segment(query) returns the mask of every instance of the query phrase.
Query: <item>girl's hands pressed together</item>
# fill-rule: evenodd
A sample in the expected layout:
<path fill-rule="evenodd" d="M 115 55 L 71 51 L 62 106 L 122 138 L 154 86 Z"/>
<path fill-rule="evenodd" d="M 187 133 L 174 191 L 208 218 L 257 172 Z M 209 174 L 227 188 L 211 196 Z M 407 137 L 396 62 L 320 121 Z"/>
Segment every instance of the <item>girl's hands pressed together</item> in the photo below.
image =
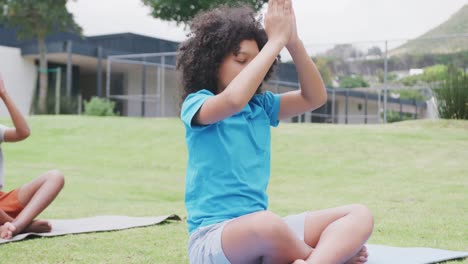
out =
<path fill-rule="evenodd" d="M 268 4 L 268 8 L 267 12 L 265 16 L 265 30 L 267 34 L 269 41 L 275 42 L 279 44 L 284 47 L 290 39 L 293 28 L 293 20 L 292 5 L 291 0 L 269 0 Z"/>
<path fill-rule="evenodd" d="M 291 9 L 292 29 L 290 37 L 286 46 L 287 49 L 290 50 L 296 46 L 301 41 L 298 35 L 297 28 L 297 26 L 295 14 L 293 6 L 291 4 Z"/>

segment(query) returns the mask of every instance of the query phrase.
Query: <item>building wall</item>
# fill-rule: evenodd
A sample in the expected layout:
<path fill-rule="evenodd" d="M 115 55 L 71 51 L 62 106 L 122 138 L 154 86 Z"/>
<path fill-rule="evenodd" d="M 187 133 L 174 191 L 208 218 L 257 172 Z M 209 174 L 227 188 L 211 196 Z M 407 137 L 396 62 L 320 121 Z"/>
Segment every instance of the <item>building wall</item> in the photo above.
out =
<path fill-rule="evenodd" d="M 162 116 L 167 117 L 174 117 L 179 115 L 179 108 L 181 99 L 180 92 L 180 88 L 177 81 L 177 75 L 175 70 L 166 68 L 158 74 L 158 67 L 147 67 L 146 72 L 146 94 L 149 96 L 148 101 L 145 101 L 145 117 L 158 117 Z M 142 66 L 138 67 L 133 67 L 124 74 L 124 94 L 131 96 L 124 102 L 124 114 L 128 116 L 142 116 L 142 102 L 139 97 L 130 97 L 137 95 L 137 96 L 142 94 Z M 160 84 L 158 87 L 158 76 L 162 79 Z M 164 95 L 159 97 L 155 95 Z M 164 74 L 164 80 L 162 77 Z"/>
<path fill-rule="evenodd" d="M 126 116 L 141 116 L 141 102 L 136 97 L 134 101 L 130 96 L 141 94 L 141 70 L 133 67 L 124 74 L 123 86 L 124 94 L 129 96 L 127 100 L 123 100 L 124 102 L 124 107 L 123 111 Z M 151 78 L 151 73 L 147 73 L 147 78 Z M 151 90 L 147 84 L 147 91 Z M 144 109 L 147 110 L 147 108 Z"/>
<path fill-rule="evenodd" d="M 96 93 L 96 89 L 97 75 L 94 73 L 82 73 L 77 77 L 74 76 L 74 78 L 78 78 L 80 79 L 79 86 L 79 90 L 82 96 L 82 99 L 87 101 L 91 99 L 91 97 L 95 95 Z M 103 88 L 105 88 L 104 85 Z"/>
<path fill-rule="evenodd" d="M 166 69 L 165 81 L 166 85 L 165 94 L 166 95 L 165 100 L 165 106 L 166 115 L 171 116 L 179 116 L 180 114 L 181 99 L 182 93 L 182 88 L 178 78 L 178 74 L 175 69 Z"/>
<path fill-rule="evenodd" d="M 179 109 L 181 101 L 181 88 L 178 82 L 176 70 L 167 68 L 164 71 L 165 78 L 161 82 L 160 88 L 158 85 L 158 67 L 151 66 L 147 66 L 146 71 L 146 94 L 151 97 L 145 104 L 145 117 L 175 117 L 179 115 Z M 142 89 L 142 65 L 126 65 L 124 75 L 124 82 L 123 95 L 129 95 L 128 99 L 124 100 L 123 115 L 128 116 L 142 116 L 142 103 L 141 99 Z M 365 124 L 365 99 L 351 96 L 348 99 L 348 114 L 347 123 L 352 124 Z M 335 123 L 346 123 L 345 108 L 345 95 L 335 94 Z M 367 104 L 367 123 L 372 124 L 376 124 L 381 123 L 378 111 L 378 102 L 373 99 L 368 99 Z M 273 83 L 265 83 L 262 89 L 271 91 L 275 93 L 282 93 L 294 90 L 297 88 L 283 85 L 277 85 Z M 401 106 L 404 113 L 414 113 L 416 108 L 412 105 L 404 105 Z M 388 109 L 399 112 L 399 104 L 388 102 Z M 424 108 L 418 108 L 418 118 L 424 118 L 426 113 Z M 305 120 L 311 121 L 311 113 L 305 113 Z M 330 93 L 328 96 L 329 103 L 333 99 Z M 291 122 L 293 119 L 287 119 L 282 122 Z M 160 95 L 163 97 L 155 97 L 155 95 Z M 381 101 L 381 109 L 384 104 Z M 164 74 L 161 70 L 160 74 Z M 330 118 L 327 122 L 331 122 Z"/>
<path fill-rule="evenodd" d="M 365 124 L 365 100 L 357 98 L 349 97 L 348 100 L 348 124 Z M 345 111 L 346 113 L 346 101 L 345 96 L 336 96 L 335 98 L 336 110 L 335 114 L 337 115 L 337 123 L 346 123 Z M 380 123 L 380 120 L 378 116 L 378 102 L 375 100 L 367 100 L 367 112 L 368 116 L 367 119 L 367 123 L 373 124 Z M 331 96 L 328 97 L 331 99 Z"/>
<path fill-rule="evenodd" d="M 365 100 L 363 99 L 352 97 L 348 97 L 348 124 L 364 124 L 364 115 L 365 113 L 364 108 Z M 380 120 L 378 109 L 378 102 L 375 100 L 368 100 L 368 104 L 367 109 L 368 114 L 367 123 L 374 124 L 378 124 L 384 121 Z M 345 115 L 346 109 L 345 96 L 338 95 L 340 96 L 336 96 L 337 111 L 335 112 L 339 115 L 337 118 L 337 123 L 345 123 Z M 426 109 L 421 107 L 416 108 L 414 105 L 403 104 L 401 109 L 403 113 L 408 113 L 413 114 L 417 111 L 418 119 L 424 118 L 428 118 Z M 387 102 L 387 109 L 400 113 L 400 104 Z M 383 102 L 380 103 L 380 108 L 383 109 Z"/>
<path fill-rule="evenodd" d="M 29 115 L 34 89 L 36 84 L 37 76 L 36 68 L 33 61 L 25 59 L 22 57 L 20 48 L 15 48 L 3 46 L 0 46 L 0 72 L 3 78 L 7 90 L 20 111 L 24 115 Z M 0 117 L 10 116 L 2 101 L 0 104 Z"/>
<path fill-rule="evenodd" d="M 348 99 L 348 118 L 347 122 L 350 124 L 365 124 L 365 98 L 350 97 Z M 335 96 L 335 119 L 334 123 L 339 123 L 343 124 L 346 123 L 345 108 L 345 96 L 337 93 Z M 378 108 L 378 102 L 374 99 L 368 99 L 367 104 L 367 124 L 378 124 L 382 122 L 379 115 Z M 417 109 L 418 118 L 429 118 L 428 114 L 425 108 L 419 107 L 416 109 L 414 105 L 402 104 L 402 112 L 414 114 Z M 281 85 L 267 84 L 263 86 L 263 90 L 269 90 L 275 93 L 282 93 L 296 89 L 297 88 Z M 399 103 L 392 103 L 388 102 L 387 108 L 396 112 L 400 112 L 400 107 Z M 311 118 L 311 113 L 305 113 L 304 121 L 309 122 Z M 330 104 L 333 99 L 332 94 L 328 94 L 328 100 Z M 281 121 L 285 122 L 290 122 L 290 119 Z M 381 110 L 383 107 L 383 102 L 381 102 Z"/>

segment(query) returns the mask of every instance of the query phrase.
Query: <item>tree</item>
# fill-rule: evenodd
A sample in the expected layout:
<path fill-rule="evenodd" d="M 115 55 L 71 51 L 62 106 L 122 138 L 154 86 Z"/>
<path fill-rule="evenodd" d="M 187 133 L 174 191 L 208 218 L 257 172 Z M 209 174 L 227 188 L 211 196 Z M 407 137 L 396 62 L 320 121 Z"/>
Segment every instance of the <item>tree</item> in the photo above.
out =
<path fill-rule="evenodd" d="M 332 81 L 333 76 L 329 66 L 328 67 L 328 63 L 327 59 L 319 57 L 318 57 L 314 59 L 316 65 L 319 71 L 323 81 L 326 87 L 330 88 L 333 87 L 333 79 Z"/>
<path fill-rule="evenodd" d="M 156 18 L 169 21 L 174 21 L 179 24 L 181 23 L 186 24 L 200 11 L 207 10 L 220 5 L 224 4 L 229 5 L 246 4 L 251 6 L 256 11 L 260 10 L 264 3 L 268 2 L 268 0 L 202 0 L 198 1 L 188 0 L 142 0 L 145 6 L 149 6 L 152 10 L 151 14 Z"/>
<path fill-rule="evenodd" d="M 374 75 L 377 76 L 378 82 L 380 83 L 384 83 L 385 79 L 385 72 L 380 68 L 379 68 L 375 71 Z M 387 75 L 387 80 L 388 82 L 392 82 L 398 79 L 398 75 L 396 73 L 388 72 Z"/>
<path fill-rule="evenodd" d="M 356 48 L 351 44 L 337 44 L 331 49 L 326 51 L 325 54 L 328 57 L 344 59 L 361 57 L 364 54 Z"/>
<path fill-rule="evenodd" d="M 437 64 L 432 66 L 426 67 L 424 68 L 424 72 L 423 74 L 408 76 L 398 81 L 406 86 L 413 86 L 417 84 L 418 83 L 434 83 L 443 81 L 446 77 L 448 69 L 448 66 L 440 64 Z M 460 68 L 459 71 L 461 71 Z M 448 64 L 451 65 L 453 64 Z"/>
<path fill-rule="evenodd" d="M 424 72 L 422 78 L 422 80 L 429 83 L 444 80 L 448 71 L 448 67 L 445 65 L 444 65 L 439 64 L 424 68 Z"/>
<path fill-rule="evenodd" d="M 38 50 L 40 55 L 39 62 L 39 76 L 40 80 L 39 93 L 39 99 L 38 109 L 40 113 L 47 113 L 47 92 L 48 86 L 47 63 L 47 53 L 45 41 L 46 37 L 52 33 L 63 31 L 67 31 L 81 33 L 81 28 L 75 22 L 73 16 L 66 8 L 67 0 L 0 0 L 0 22 L 10 27 L 15 28 L 20 39 L 27 39 L 34 38 L 37 40 Z"/>
<path fill-rule="evenodd" d="M 381 57 L 383 53 L 379 47 L 377 46 L 372 46 L 374 47 L 369 48 L 367 54 L 373 56 L 377 56 Z"/>

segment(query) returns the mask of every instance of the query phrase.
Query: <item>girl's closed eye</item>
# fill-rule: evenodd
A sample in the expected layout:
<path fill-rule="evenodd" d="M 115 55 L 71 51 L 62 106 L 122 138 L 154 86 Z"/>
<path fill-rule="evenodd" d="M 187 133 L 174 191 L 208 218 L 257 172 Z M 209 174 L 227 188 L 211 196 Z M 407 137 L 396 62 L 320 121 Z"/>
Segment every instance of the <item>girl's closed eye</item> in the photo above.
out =
<path fill-rule="evenodd" d="M 245 64 L 243 63 L 247 62 L 247 58 L 243 55 L 239 55 L 235 57 L 235 59 L 238 63 Z"/>
<path fill-rule="evenodd" d="M 251 57 L 250 53 L 246 51 L 240 51 L 238 54 L 234 53 L 234 57 L 235 61 L 236 61 L 241 64 L 245 64 L 245 63 L 249 62 L 249 61 Z"/>

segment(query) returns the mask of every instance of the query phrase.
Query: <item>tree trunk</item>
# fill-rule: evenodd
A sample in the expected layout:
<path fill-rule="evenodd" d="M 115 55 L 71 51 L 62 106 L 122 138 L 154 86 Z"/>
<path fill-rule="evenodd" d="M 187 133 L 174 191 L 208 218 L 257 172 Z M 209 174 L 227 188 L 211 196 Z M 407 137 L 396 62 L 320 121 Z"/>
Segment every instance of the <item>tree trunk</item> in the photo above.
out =
<path fill-rule="evenodd" d="M 40 78 L 39 85 L 38 108 L 39 114 L 47 114 L 47 101 L 48 85 L 48 81 L 47 58 L 47 51 L 46 49 L 45 38 L 38 37 L 38 47 L 40 56 L 39 61 L 39 76 Z"/>

